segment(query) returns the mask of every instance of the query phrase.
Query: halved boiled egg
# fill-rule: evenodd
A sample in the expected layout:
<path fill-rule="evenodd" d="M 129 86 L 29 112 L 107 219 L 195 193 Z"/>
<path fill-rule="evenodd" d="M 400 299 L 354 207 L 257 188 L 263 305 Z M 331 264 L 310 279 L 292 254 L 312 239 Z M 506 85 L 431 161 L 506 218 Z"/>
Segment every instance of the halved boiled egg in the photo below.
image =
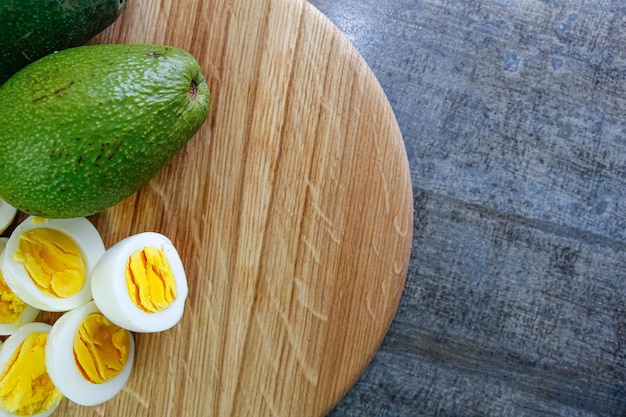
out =
<path fill-rule="evenodd" d="M 133 336 L 129 331 L 114 324 L 101 313 L 93 301 L 65 313 L 55 322 L 51 330 L 46 347 L 46 365 L 51 379 L 62 394 L 70 400 L 81 405 L 89 406 L 102 403 L 112 398 L 121 390 L 129 378 L 134 361 L 135 347 Z"/>
<path fill-rule="evenodd" d="M 0 270 L 0 335 L 9 335 L 18 330 L 21 325 L 34 321 L 40 311 L 27 304 L 16 296 L 6 283 Z M 9 238 L 0 238 L 0 254 L 4 249 Z"/>
<path fill-rule="evenodd" d="M 90 280 L 91 271 L 106 249 L 97 230 L 87 218 L 59 219 L 46 219 L 30 216 L 17 226 L 9 238 L 0 260 L 0 269 L 8 286 L 21 299 L 33 307 L 46 311 L 66 311 L 84 304 L 92 299 Z"/>
<path fill-rule="evenodd" d="M 6 202 L 2 199 L 0 199 L 0 233 L 4 232 L 13 221 L 17 213 L 17 209 Z"/>
<path fill-rule="evenodd" d="M 61 393 L 55 386 L 47 373 L 45 357 L 46 351 L 46 344 L 51 326 L 44 323 L 33 322 L 26 324 L 10 336 L 7 339 L 0 349 L 0 417 L 27 416 L 44 417 L 48 416 L 56 409 L 63 397 Z"/>
<path fill-rule="evenodd" d="M 151 232 L 143 232 L 126 238 L 111 246 L 100 259 L 93 270 L 91 283 L 94 301 L 102 313 L 113 322 L 126 329 L 137 332 L 154 332 L 166 330 L 174 326 L 182 316 L 188 292 L 187 280 L 181 259 L 172 242 L 162 234 Z"/>

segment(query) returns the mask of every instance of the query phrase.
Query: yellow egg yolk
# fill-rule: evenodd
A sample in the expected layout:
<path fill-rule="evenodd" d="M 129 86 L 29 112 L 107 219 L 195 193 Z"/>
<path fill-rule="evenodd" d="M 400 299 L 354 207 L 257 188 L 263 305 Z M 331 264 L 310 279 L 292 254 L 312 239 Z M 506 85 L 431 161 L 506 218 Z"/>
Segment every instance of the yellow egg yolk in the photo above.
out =
<path fill-rule="evenodd" d="M 29 230 L 20 235 L 18 249 L 14 255 L 14 259 L 23 264 L 29 276 L 37 287 L 43 292 L 51 296 L 62 298 L 71 296 L 79 292 L 84 285 L 86 273 L 86 264 L 80 249 L 70 236 L 56 229 L 43 227 Z"/>
<path fill-rule="evenodd" d="M 93 313 L 86 316 L 81 323 L 73 341 L 73 351 L 76 364 L 84 378 L 93 383 L 97 384 L 106 382 L 114 378 L 122 371 L 128 360 L 130 352 L 130 343 L 127 331 L 112 323 L 101 313 Z"/>
<path fill-rule="evenodd" d="M 18 323 L 20 316 L 27 306 L 27 304 L 17 297 L 7 285 L 3 278 L 1 271 L 0 274 L 0 323 L 5 324 Z"/>
<path fill-rule="evenodd" d="M 125 271 L 125 277 L 129 295 L 133 303 L 142 310 L 149 313 L 155 313 L 164 310 L 173 302 L 176 297 L 176 284 L 174 275 L 167 258 L 162 250 L 149 246 L 132 253 L 128 260 Z"/>
<path fill-rule="evenodd" d="M 48 411 L 62 398 L 62 394 L 58 391 L 51 381 L 46 371 L 45 364 L 45 346 L 48 334 L 44 332 L 35 332 L 26 337 L 16 350 L 0 376 L 0 408 L 18 416 L 30 416 Z"/>

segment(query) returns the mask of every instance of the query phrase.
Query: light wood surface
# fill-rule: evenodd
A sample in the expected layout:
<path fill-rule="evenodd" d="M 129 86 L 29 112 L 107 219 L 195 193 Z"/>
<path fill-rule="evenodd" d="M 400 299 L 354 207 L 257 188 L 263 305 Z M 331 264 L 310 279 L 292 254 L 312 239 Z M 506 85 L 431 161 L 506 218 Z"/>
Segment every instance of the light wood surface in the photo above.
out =
<path fill-rule="evenodd" d="M 124 391 L 103 406 L 81 407 L 66 401 L 54 415 L 71 416 L 323 416 L 354 383 L 378 348 L 396 310 L 405 280 L 412 239 L 412 190 L 407 158 L 399 129 L 386 98 L 368 66 L 339 30 L 304 0 L 130 1 L 123 17 L 96 40 L 103 43 L 159 43 L 185 48 L 198 58 L 214 96 L 208 122 L 177 157 L 138 194 L 92 218 L 108 245 L 133 233 L 150 230 L 167 234 L 179 249 L 188 274 L 190 293 L 183 319 L 174 329 L 162 333 L 136 335 L 137 351 L 136 366 Z"/>

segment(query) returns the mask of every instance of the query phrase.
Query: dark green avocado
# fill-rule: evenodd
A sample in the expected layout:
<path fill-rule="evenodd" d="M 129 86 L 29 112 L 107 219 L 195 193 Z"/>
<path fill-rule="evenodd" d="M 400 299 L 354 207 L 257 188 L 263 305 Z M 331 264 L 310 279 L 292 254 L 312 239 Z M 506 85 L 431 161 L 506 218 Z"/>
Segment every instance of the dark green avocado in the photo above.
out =
<path fill-rule="evenodd" d="M 125 9 L 127 0 L 0 0 L 0 85 L 4 83 L 10 76 L 28 64 L 52 52 L 84 44 L 115 21 Z"/>

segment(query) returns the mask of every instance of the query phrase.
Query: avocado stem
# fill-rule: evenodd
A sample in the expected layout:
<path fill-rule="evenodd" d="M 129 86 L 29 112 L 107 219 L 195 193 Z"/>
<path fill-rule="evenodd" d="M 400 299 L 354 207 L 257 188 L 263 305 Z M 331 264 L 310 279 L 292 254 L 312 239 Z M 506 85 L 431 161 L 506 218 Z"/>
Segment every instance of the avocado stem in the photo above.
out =
<path fill-rule="evenodd" d="M 190 84 L 189 91 L 189 97 L 193 100 L 195 101 L 196 100 L 198 91 L 197 84 L 193 79 Z"/>

